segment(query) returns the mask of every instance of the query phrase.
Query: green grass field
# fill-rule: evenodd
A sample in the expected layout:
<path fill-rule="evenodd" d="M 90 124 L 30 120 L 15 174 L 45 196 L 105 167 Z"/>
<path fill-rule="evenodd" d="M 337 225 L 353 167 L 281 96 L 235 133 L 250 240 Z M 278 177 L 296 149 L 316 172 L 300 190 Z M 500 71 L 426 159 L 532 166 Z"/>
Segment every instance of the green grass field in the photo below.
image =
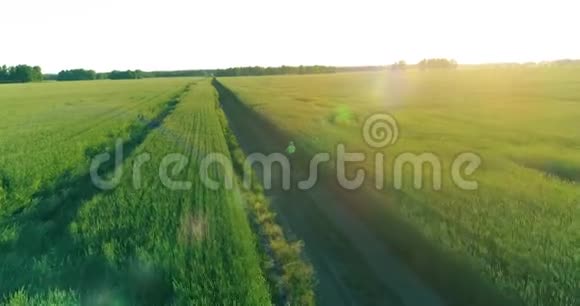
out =
<path fill-rule="evenodd" d="M 313 305 L 320 295 L 354 298 L 359 303 L 397 305 L 397 301 L 414 296 L 415 286 L 402 292 L 387 279 L 373 274 L 398 266 L 395 261 L 367 260 L 375 249 L 362 239 L 355 245 L 351 240 L 364 237 L 366 231 L 344 234 L 353 223 L 335 225 L 335 220 L 360 221 L 391 247 L 389 252 L 398 257 L 447 303 L 482 305 L 487 289 L 459 292 L 488 283 L 504 295 L 529 305 L 577 305 L 580 297 L 580 154 L 580 70 L 563 68 L 465 69 L 454 70 L 365 72 L 312 75 L 218 78 L 224 89 L 207 78 L 173 78 L 118 81 L 56 82 L 0 85 L 0 305 Z M 293 161 L 318 152 L 335 152 L 337 144 L 345 144 L 348 152 L 365 152 L 368 160 L 347 166 L 349 175 L 359 167 L 368 171 L 362 191 L 332 202 L 329 194 L 347 195 L 325 187 L 308 192 L 271 193 L 255 181 L 249 189 L 242 187 L 244 152 L 240 143 L 276 147 L 288 138 L 294 141 L 297 151 Z M 393 161 L 404 152 L 434 154 L 442 161 L 442 189 L 430 188 L 430 168 L 424 172 L 425 186 L 416 190 L 410 168 L 405 169 L 402 189 L 394 188 Z M 397 120 L 400 131 L 397 143 L 378 151 L 365 144 L 360 130 L 369 115 L 387 112 Z M 231 159 L 234 167 L 234 188 L 211 190 L 203 183 L 199 170 L 204 156 L 217 152 Z M 474 152 L 482 158 L 482 166 L 469 178 L 478 181 L 478 190 L 459 189 L 451 180 L 451 163 L 461 152 Z M 99 167 L 99 174 L 110 179 L 117 169 L 124 173 L 115 189 L 102 190 L 93 183 L 90 172 L 91 161 L 100 153 L 114 153 L 117 140 L 122 141 L 123 155 L 118 169 L 110 160 Z M 185 157 L 183 168 L 168 167 L 170 179 L 190 182 L 192 187 L 177 191 L 160 179 L 160 164 L 170 153 Z M 368 199 L 380 199 L 377 207 L 350 210 L 353 219 L 331 217 L 328 210 L 355 201 L 363 207 Z M 374 153 L 385 152 L 385 190 L 374 190 Z M 209 168 L 209 177 L 224 178 L 224 168 L 214 163 Z M 311 246 L 299 240 L 314 230 L 315 252 L 306 254 Z M 479 281 L 450 264 L 458 261 L 474 270 Z M 251 139 L 250 127 L 264 133 L 264 139 Z M 287 227 L 295 219 L 305 230 L 294 232 Z M 337 169 L 330 164 L 325 165 L 323 178 Z M 415 240 L 407 226 L 424 238 Z M 219 105 L 228 102 L 228 117 Z M 269 202 L 294 206 L 281 209 Z M 313 271 L 308 255 L 317 260 Z M 404 223 L 393 222 L 393 214 Z M 276 215 L 287 211 L 294 216 Z"/>
<path fill-rule="evenodd" d="M 217 101 L 217 95 L 209 79 L 156 79 L 118 82 L 102 81 L 1 86 L 0 103 L 6 112 L 2 113 L 1 148 L 2 194 L 0 228 L 0 303 L 10 305 L 264 305 L 286 301 L 307 304 L 312 302 L 309 267 L 301 263 L 299 246 L 289 244 L 273 221 L 250 223 L 249 214 L 265 221 L 270 213 L 260 188 L 242 193 L 238 188 L 213 190 L 205 188 L 199 175 L 200 160 L 208 153 L 219 153 L 229 156 L 236 143 L 226 139 L 227 127 Z M 123 142 L 122 176 L 118 186 L 112 190 L 102 190 L 93 185 L 89 173 L 90 160 L 99 153 L 113 152 L 116 139 Z M 187 163 L 181 171 L 169 170 L 171 180 L 188 180 L 192 187 L 186 190 L 172 190 L 160 179 L 159 168 L 167 154 L 181 154 Z M 264 241 L 275 243 L 274 255 L 265 254 L 252 229 L 275 232 Z M 139 186 L 135 185 L 135 166 L 145 155 L 151 159 L 140 167 Z M 112 177 L 113 167 L 111 162 L 103 165 L 98 172 L 106 178 Z M 223 177 L 225 171 L 215 163 L 208 170 L 211 177 Z M 278 273 L 273 272 L 269 264 L 283 270 Z M 284 300 L 277 295 L 282 291 Z"/>
<path fill-rule="evenodd" d="M 460 256 L 508 296 L 519 296 L 528 305 L 575 305 L 579 302 L 580 254 L 580 153 L 580 69 L 518 69 L 464 69 L 449 71 L 399 71 L 327 75 L 224 78 L 218 79 L 245 104 L 278 127 L 294 140 L 298 149 L 311 154 L 317 152 L 334 152 L 336 144 L 345 143 L 348 151 L 374 153 L 363 141 L 361 130 L 364 120 L 373 113 L 388 112 L 397 119 L 400 130 L 399 142 L 384 150 L 386 154 L 387 188 L 382 195 L 385 205 L 393 208 L 426 237 L 449 254 Z M 443 187 L 439 192 L 427 186 L 418 191 L 412 187 L 412 177 L 406 175 L 403 190 L 394 190 L 391 173 L 393 158 L 404 152 L 432 152 L 441 159 L 443 167 Z M 482 167 L 471 177 L 480 183 L 477 191 L 462 191 L 450 181 L 450 165 L 456 155 L 467 151 L 476 153 L 482 157 Z M 371 171 L 373 158 L 366 162 L 357 164 Z M 367 180 L 369 191 L 375 180 Z"/>
<path fill-rule="evenodd" d="M 188 81 L 184 79 L 159 79 L 135 82 L 123 81 L 23 84 L 3 85 L 0 89 L 0 98 L 2 110 L 0 116 L 0 216 L 7 216 L 34 200 L 34 194 L 46 188 L 50 188 L 52 183 L 67 176 L 78 175 L 87 161 L 92 157 L 90 153 L 104 145 L 113 144 L 116 137 L 126 137 L 139 116 L 150 118 L 163 107 L 165 103 L 183 91 Z"/>

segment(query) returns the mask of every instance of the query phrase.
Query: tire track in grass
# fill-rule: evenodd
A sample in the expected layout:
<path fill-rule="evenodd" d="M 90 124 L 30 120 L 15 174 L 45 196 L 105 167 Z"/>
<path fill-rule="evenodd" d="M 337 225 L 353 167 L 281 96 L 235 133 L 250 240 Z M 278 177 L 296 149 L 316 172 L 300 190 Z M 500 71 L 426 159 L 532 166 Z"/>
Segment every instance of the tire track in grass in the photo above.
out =
<path fill-rule="evenodd" d="M 303 249 L 303 241 L 296 239 L 288 239 L 287 235 L 279 225 L 268 201 L 259 182 L 253 181 L 250 188 L 238 188 L 240 197 L 258 242 L 258 247 L 262 257 L 262 269 L 269 282 L 273 303 L 280 306 L 293 305 L 309 306 L 316 304 L 314 291 L 315 283 L 314 272 L 310 263 L 304 258 Z M 229 125 L 225 114 L 219 106 L 219 97 L 215 96 L 216 110 L 219 114 L 219 121 L 224 134 L 235 174 L 239 185 L 243 187 L 244 170 L 243 172 L 245 155 Z M 255 177 L 255 173 L 251 172 L 251 176 Z"/>

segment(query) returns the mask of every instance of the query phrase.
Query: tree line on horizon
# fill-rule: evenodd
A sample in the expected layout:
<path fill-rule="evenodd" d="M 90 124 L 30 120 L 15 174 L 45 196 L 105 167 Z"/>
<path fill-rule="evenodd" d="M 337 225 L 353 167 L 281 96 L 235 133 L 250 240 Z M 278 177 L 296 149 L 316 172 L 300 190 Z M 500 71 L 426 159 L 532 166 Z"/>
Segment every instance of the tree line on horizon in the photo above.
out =
<path fill-rule="evenodd" d="M 46 75 L 46 80 L 68 81 L 79 80 L 112 79 L 112 80 L 127 79 L 153 78 L 158 77 L 175 77 L 232 76 L 271 75 L 297 74 L 333 73 L 341 70 L 341 68 L 325 66 L 300 66 L 294 67 L 290 66 L 272 67 L 264 67 L 254 66 L 252 67 L 239 67 L 223 69 L 190 70 L 168 71 L 155 71 L 147 72 L 139 70 L 115 71 L 104 73 L 97 73 L 93 70 L 80 69 L 64 70 L 55 75 Z M 370 70 L 371 67 L 364 67 Z"/>
<path fill-rule="evenodd" d="M 320 66 L 316 65 L 314 66 L 292 66 L 270 67 L 262 67 L 258 66 L 248 67 L 237 67 L 225 69 L 219 69 L 214 71 L 213 75 L 217 77 L 230 76 L 249 76 L 272 75 L 299 74 L 310 74 L 329 73 L 333 73 L 337 72 L 337 67 L 329 66 Z"/>
<path fill-rule="evenodd" d="M 119 80 L 164 77 L 202 77 L 206 76 L 223 77 L 276 75 L 303 74 L 315 74 L 345 72 L 386 70 L 389 67 L 394 70 L 402 70 L 413 66 L 418 67 L 423 70 L 437 68 L 457 68 L 457 62 L 453 60 L 441 59 L 424 59 L 416 65 L 407 65 L 404 61 L 400 61 L 390 66 L 369 66 L 347 67 L 323 66 L 319 65 L 307 66 L 291 66 L 269 67 L 254 66 L 244 67 L 237 67 L 222 69 L 185 70 L 171 71 L 154 71 L 148 72 L 140 70 L 128 70 L 122 71 L 116 70 L 109 72 L 98 73 L 93 70 L 87 69 L 79 69 L 63 70 L 56 74 L 44 74 L 44 80 L 69 81 L 92 80 L 102 79 Z M 43 77 L 39 66 L 32 67 L 23 65 L 12 67 L 0 66 L 0 82 L 19 82 L 40 81 Z"/>
<path fill-rule="evenodd" d="M 97 77 L 97 73 L 93 70 L 77 69 L 74 69 L 70 70 L 66 70 L 60 71 L 56 77 L 56 80 L 61 81 L 85 80 L 95 80 Z"/>
<path fill-rule="evenodd" d="M 43 79 L 42 69 L 38 66 L 18 65 L 14 66 L 10 66 L 2 65 L 0 68 L 0 83 L 20 83 L 42 81 Z"/>
<path fill-rule="evenodd" d="M 366 66 L 346 67 L 324 66 L 295 66 L 263 67 L 257 66 L 220 69 L 179 70 L 173 71 L 152 71 L 132 70 L 104 72 L 99 73 L 89 69 L 78 69 L 64 70 L 56 74 L 43 74 L 39 66 L 18 65 L 9 67 L 5 65 L 0 67 L 0 83 L 7 83 L 30 82 L 46 80 L 67 81 L 106 79 L 116 80 L 129 79 L 176 77 L 204 77 L 213 76 L 217 77 L 232 76 L 249 76 L 328 73 L 364 71 L 376 71 L 388 69 L 395 70 L 404 70 L 410 68 L 417 68 L 421 70 L 440 69 L 454 69 L 459 66 L 456 60 L 442 58 L 422 59 L 418 64 L 410 65 L 402 60 L 388 66 Z M 512 67 L 534 67 L 538 66 L 551 67 L 580 67 L 580 60 L 565 59 L 553 61 L 536 63 L 524 63 L 484 64 L 484 66 L 491 65 L 501 67 L 507 66 Z"/>
<path fill-rule="evenodd" d="M 457 68 L 458 64 L 455 60 L 451 59 L 439 58 L 433 58 L 431 59 L 424 59 L 420 61 L 417 65 L 418 68 L 422 70 L 431 69 L 453 69 Z"/>
<path fill-rule="evenodd" d="M 72 69 L 70 70 L 64 70 L 55 75 L 46 75 L 46 80 L 67 81 L 92 80 L 101 79 L 109 79 L 113 80 L 128 79 L 139 79 L 145 77 L 147 73 L 140 70 L 131 70 L 121 71 L 115 70 L 110 72 L 104 73 L 98 73 L 93 70 L 81 69 Z"/>
<path fill-rule="evenodd" d="M 302 74 L 310 74 L 331 73 L 353 71 L 363 71 L 382 70 L 387 67 L 383 66 L 340 67 L 314 65 L 316 66 L 292 66 L 270 67 L 250 66 L 252 67 L 238 67 L 223 69 L 186 70 L 172 71 L 155 71 L 147 72 L 139 70 L 130 70 L 120 71 L 116 70 L 109 72 L 97 73 L 96 71 L 88 69 L 77 69 L 63 70 L 56 74 L 42 74 L 39 66 L 32 67 L 24 65 L 20 65 L 15 67 L 0 67 L 0 82 L 22 82 L 39 81 L 43 80 L 64 81 L 75 81 L 86 80 L 109 79 L 114 80 L 165 77 L 193 77 L 214 76 L 218 77 L 229 76 L 250 76 L 273 75 Z"/>
<path fill-rule="evenodd" d="M 424 59 L 419 62 L 415 65 L 409 65 L 403 60 L 396 62 L 390 66 L 390 70 L 404 70 L 408 68 L 413 67 L 417 68 L 421 70 L 436 69 L 457 69 L 458 65 L 457 61 L 453 59 L 437 58 L 433 58 L 429 59 Z"/>

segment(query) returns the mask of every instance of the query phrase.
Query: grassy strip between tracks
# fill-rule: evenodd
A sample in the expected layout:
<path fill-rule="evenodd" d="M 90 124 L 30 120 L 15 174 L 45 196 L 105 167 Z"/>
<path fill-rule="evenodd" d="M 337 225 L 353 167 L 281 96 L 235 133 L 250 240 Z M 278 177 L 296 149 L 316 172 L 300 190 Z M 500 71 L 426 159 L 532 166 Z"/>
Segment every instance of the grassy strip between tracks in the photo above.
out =
<path fill-rule="evenodd" d="M 272 211 L 268 200 L 265 196 L 261 185 L 252 170 L 244 167 L 246 155 L 240 147 L 235 135 L 231 130 L 224 112 L 218 107 L 219 116 L 229 149 L 233 165 L 240 186 L 245 171 L 252 171 L 252 178 L 251 188 L 240 188 L 251 222 L 259 240 L 263 258 L 262 267 L 269 281 L 274 302 L 279 305 L 315 305 L 314 290 L 315 282 L 313 269 L 303 256 L 302 251 L 303 245 L 301 241 L 288 241 L 285 237 L 282 228 L 277 224 L 275 215 Z"/>

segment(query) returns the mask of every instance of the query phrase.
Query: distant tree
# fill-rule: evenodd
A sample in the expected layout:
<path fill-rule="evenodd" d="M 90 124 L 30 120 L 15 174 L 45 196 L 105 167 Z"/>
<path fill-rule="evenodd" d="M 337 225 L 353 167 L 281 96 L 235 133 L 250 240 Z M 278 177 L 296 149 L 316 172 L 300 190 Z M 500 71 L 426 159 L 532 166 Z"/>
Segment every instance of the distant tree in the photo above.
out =
<path fill-rule="evenodd" d="M 452 59 L 436 58 L 432 58 L 434 59 L 425 59 L 421 61 L 418 63 L 418 67 L 422 70 L 431 69 L 453 69 L 457 68 L 458 65 L 456 61 Z"/>
<path fill-rule="evenodd" d="M 96 79 L 96 72 L 93 70 L 78 69 L 74 69 L 72 70 L 64 70 L 58 73 L 57 80 L 62 81 L 87 80 L 92 80 Z"/>
<path fill-rule="evenodd" d="M 7 82 L 9 79 L 9 70 L 7 66 L 5 65 L 1 66 L 0 67 L 0 83 Z"/>
<path fill-rule="evenodd" d="M 30 82 L 41 81 L 43 78 L 41 68 L 38 66 L 19 65 L 10 67 L 4 65 L 0 67 L 0 82 L 7 83 L 26 82 Z"/>
<path fill-rule="evenodd" d="M 123 74 L 123 72 L 115 70 L 112 70 L 108 75 L 109 78 L 114 80 L 115 79 L 123 79 L 127 78 L 125 74 Z"/>
<path fill-rule="evenodd" d="M 405 61 L 401 60 L 391 65 L 391 69 L 394 70 L 402 70 L 406 69 L 407 65 Z"/>
<path fill-rule="evenodd" d="M 147 72 L 143 73 L 143 77 L 181 77 L 202 76 L 208 76 L 212 74 L 212 71 L 208 70 L 181 70 L 179 71 L 157 71 Z"/>
<path fill-rule="evenodd" d="M 32 67 L 31 77 L 31 81 L 35 82 L 44 80 L 43 79 L 43 75 L 42 72 L 41 67 L 37 66 L 33 66 L 35 67 Z"/>
<path fill-rule="evenodd" d="M 31 80 L 32 70 L 29 66 L 22 65 L 18 65 L 18 66 L 13 67 L 12 66 L 10 76 L 11 74 L 11 79 L 15 82 L 26 82 Z"/>
<path fill-rule="evenodd" d="M 121 71 L 113 70 L 115 71 L 110 72 L 108 76 L 109 78 L 113 80 L 128 79 L 137 79 L 145 77 L 143 71 L 139 70 L 131 71 L 133 70 Z"/>

